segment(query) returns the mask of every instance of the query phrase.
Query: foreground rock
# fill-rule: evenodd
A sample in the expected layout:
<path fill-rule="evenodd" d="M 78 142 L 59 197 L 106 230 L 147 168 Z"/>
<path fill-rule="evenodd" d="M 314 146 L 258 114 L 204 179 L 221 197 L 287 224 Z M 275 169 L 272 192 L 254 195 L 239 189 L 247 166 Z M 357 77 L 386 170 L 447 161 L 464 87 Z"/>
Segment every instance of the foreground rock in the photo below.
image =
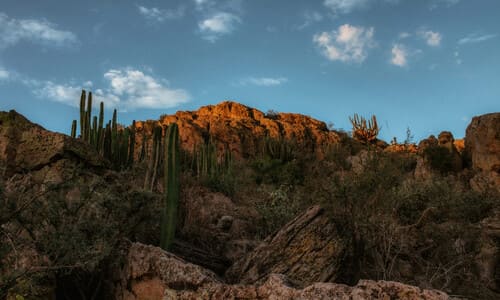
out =
<path fill-rule="evenodd" d="M 109 163 L 87 144 L 65 135 L 47 131 L 14 111 L 0 113 L 0 285 L 0 299 L 7 292 L 17 299 L 17 295 L 30 299 L 54 299 L 57 293 L 68 294 L 67 298 L 80 297 L 75 287 L 87 284 L 85 277 L 73 281 L 65 278 L 65 274 L 55 274 L 49 271 L 61 269 L 78 272 L 83 265 L 89 273 L 95 271 L 97 266 L 109 256 L 117 242 L 123 237 L 149 242 L 147 231 L 157 231 L 158 218 L 155 213 L 161 201 L 161 197 L 136 190 L 127 183 L 127 177 L 108 169 Z"/>
<path fill-rule="evenodd" d="M 470 157 L 473 169 L 478 174 L 472 179 L 471 183 L 472 187 L 478 190 L 482 190 L 493 187 L 500 191 L 500 113 L 491 113 L 473 118 L 468 128 L 467 126 L 465 143 L 466 151 Z"/>
<path fill-rule="evenodd" d="M 229 285 L 222 282 L 211 272 L 198 266 L 186 262 L 175 256 L 156 247 L 135 243 L 130 246 L 126 258 L 126 262 L 120 274 L 120 278 L 115 287 L 115 298 L 122 300 L 189 299 L 347 299 L 359 300 L 369 299 L 450 299 L 445 293 L 434 290 L 423 290 L 419 288 L 394 282 L 361 280 L 354 288 L 343 284 L 327 283 L 316 283 L 301 289 L 292 286 L 283 275 L 271 274 L 261 285 Z"/>
<path fill-rule="evenodd" d="M 337 282 L 341 279 L 343 283 L 355 283 L 359 278 L 359 263 L 355 260 L 356 254 L 356 243 L 351 232 L 344 226 L 330 219 L 320 206 L 315 206 L 293 220 L 276 233 L 270 236 L 260 245 L 245 257 L 234 264 L 226 273 L 226 278 L 232 282 L 250 283 L 252 284 L 263 280 L 273 273 L 283 274 L 300 285 L 306 285 L 316 282 Z"/>

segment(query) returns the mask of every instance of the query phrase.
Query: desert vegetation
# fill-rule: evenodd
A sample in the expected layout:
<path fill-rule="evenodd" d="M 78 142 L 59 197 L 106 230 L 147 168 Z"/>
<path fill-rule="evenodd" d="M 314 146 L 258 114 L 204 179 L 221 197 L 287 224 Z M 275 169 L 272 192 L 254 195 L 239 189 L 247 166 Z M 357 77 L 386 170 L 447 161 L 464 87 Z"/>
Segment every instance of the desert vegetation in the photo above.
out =
<path fill-rule="evenodd" d="M 223 195 L 238 206 L 255 212 L 251 219 L 252 229 L 246 237 L 253 242 L 258 243 L 279 230 L 309 207 L 315 205 L 325 208 L 330 219 L 338 221 L 340 231 L 354 240 L 356 247 L 354 278 L 398 281 L 422 287 L 439 289 L 466 299 L 496 299 L 499 294 L 481 279 L 476 259 L 482 250 L 481 222 L 490 217 L 500 208 L 500 197 L 495 187 L 478 190 L 470 187 L 473 170 L 453 168 L 453 154 L 448 148 L 438 145 L 428 147 L 420 154 L 409 150 L 410 138 L 401 151 L 388 151 L 377 138 L 379 130 L 375 115 L 369 121 L 356 115 L 350 118 L 353 126 L 351 133 L 335 132 L 338 142 L 315 145 L 313 150 L 297 138 L 266 135 L 254 147 L 253 156 L 241 157 L 208 131 L 203 141 L 186 150 L 180 137 L 185 129 L 174 122 L 152 124 L 149 132 L 134 123 L 129 127 L 118 125 L 116 110 L 111 121 L 104 126 L 102 103 L 98 117 L 92 117 L 92 95 L 82 92 L 80 112 L 80 136 L 76 135 L 78 122 L 72 122 L 71 137 L 80 141 L 72 147 L 97 158 L 98 162 L 89 163 L 89 159 L 61 155 L 47 163 L 3 176 L 0 185 L 1 264 L 0 269 L 0 299 L 40 299 L 54 295 L 59 299 L 100 299 L 107 297 L 113 282 L 113 271 L 121 265 L 121 245 L 127 240 L 160 246 L 188 259 L 195 249 L 207 262 L 221 251 L 220 237 L 200 237 L 186 231 L 186 205 L 188 191 L 199 189 L 211 195 Z M 12 113 L 2 113 L 1 138 L 15 134 L 13 129 L 32 126 Z M 414 170 L 423 164 L 428 170 L 425 176 L 416 176 Z M 281 114 L 274 112 L 266 114 L 270 120 L 280 120 Z M 218 207 L 201 208 L 214 213 Z M 11 169 L 3 162 L 4 174 Z M 186 249 L 183 242 L 193 246 Z"/>

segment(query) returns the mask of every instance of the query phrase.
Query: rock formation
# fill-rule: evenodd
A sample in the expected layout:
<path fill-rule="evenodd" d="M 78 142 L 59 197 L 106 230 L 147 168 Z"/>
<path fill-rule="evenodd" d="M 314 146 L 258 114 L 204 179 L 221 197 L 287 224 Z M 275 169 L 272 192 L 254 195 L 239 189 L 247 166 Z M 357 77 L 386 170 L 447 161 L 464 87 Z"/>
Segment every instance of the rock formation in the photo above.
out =
<path fill-rule="evenodd" d="M 311 151 L 321 154 L 324 146 L 338 142 L 340 138 L 338 133 L 329 130 L 325 123 L 304 115 L 288 113 L 265 114 L 260 111 L 235 102 L 226 101 L 215 105 L 211 105 L 202 107 L 196 111 L 179 111 L 172 115 L 164 115 L 157 121 L 136 122 L 137 134 L 136 149 L 140 149 L 143 130 L 147 136 L 151 136 L 153 125 L 166 125 L 176 121 L 179 127 L 182 148 L 188 151 L 192 151 L 196 145 L 200 145 L 207 142 L 210 137 L 216 143 L 218 150 L 230 149 L 236 158 L 244 158 L 254 155 L 262 146 L 263 137 L 268 137 L 277 139 L 282 138 L 295 142 L 302 147 Z"/>
<path fill-rule="evenodd" d="M 322 299 L 352 299 L 356 300 L 371 299 L 404 299 L 413 300 L 422 299 L 433 300 L 450 299 L 445 293 L 434 290 L 423 290 L 419 288 L 395 282 L 362 280 L 352 287 L 343 284 L 327 283 L 315 283 L 302 288 L 295 287 L 282 275 L 272 274 L 263 279 L 262 284 L 250 285 L 231 285 L 223 283 L 215 274 L 200 267 L 186 262 L 172 254 L 171 254 L 156 247 L 133 243 L 126 254 L 125 264 L 116 283 L 114 295 L 118 300 L 192 299 Z"/>
<path fill-rule="evenodd" d="M 470 157 L 473 170 L 478 174 L 472 179 L 471 184 L 475 189 L 482 190 L 488 187 L 492 187 L 500 190 L 500 113 L 492 113 L 485 115 L 474 117 L 466 130 L 465 146 L 465 150 Z"/>
<path fill-rule="evenodd" d="M 330 219 L 322 208 L 318 206 L 314 206 L 293 220 L 276 233 L 270 236 L 260 245 L 244 258 L 234 264 L 226 273 L 226 277 L 232 282 L 251 284 L 262 281 L 269 275 L 273 273 L 283 274 L 300 285 L 307 285 L 316 282 L 336 282 L 355 283 L 359 278 L 359 265 L 355 259 L 356 243 L 354 236 L 347 226 L 343 226 Z"/>

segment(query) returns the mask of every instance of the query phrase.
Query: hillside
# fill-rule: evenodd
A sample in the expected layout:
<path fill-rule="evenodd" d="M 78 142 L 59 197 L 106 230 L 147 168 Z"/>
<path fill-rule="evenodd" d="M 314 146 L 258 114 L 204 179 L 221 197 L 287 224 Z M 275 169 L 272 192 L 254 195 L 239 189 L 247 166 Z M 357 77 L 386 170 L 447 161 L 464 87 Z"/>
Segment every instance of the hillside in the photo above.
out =
<path fill-rule="evenodd" d="M 267 114 L 234 102 L 224 102 L 194 111 L 161 116 L 159 120 L 136 121 L 134 127 L 119 127 L 113 135 L 131 138 L 118 140 L 122 164 L 105 157 L 103 149 L 84 140 L 48 131 L 14 111 L 0 113 L 0 299 L 273 299 L 347 299 L 450 299 L 449 295 L 471 299 L 497 299 L 500 295 L 500 112 L 475 117 L 466 131 L 464 149 L 459 148 L 451 133 L 444 132 L 414 144 L 386 144 L 377 140 L 367 144 L 344 133 L 328 129 L 325 123 L 299 114 L 273 113 Z M 180 188 L 174 244 L 168 251 L 159 248 L 165 199 L 168 165 L 167 125 L 175 123 L 178 127 L 181 151 L 178 159 Z M 116 155 L 113 139 L 109 144 L 110 155 Z M 98 129 L 93 140 L 99 144 Z"/>

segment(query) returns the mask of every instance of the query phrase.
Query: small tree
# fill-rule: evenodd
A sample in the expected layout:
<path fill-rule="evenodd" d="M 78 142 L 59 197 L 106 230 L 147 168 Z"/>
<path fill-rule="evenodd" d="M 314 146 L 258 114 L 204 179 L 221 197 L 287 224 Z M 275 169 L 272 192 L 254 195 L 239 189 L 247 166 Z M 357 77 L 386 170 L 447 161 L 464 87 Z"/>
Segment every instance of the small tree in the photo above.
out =
<path fill-rule="evenodd" d="M 367 121 L 364 117 L 360 117 L 355 113 L 354 116 L 349 118 L 350 121 L 353 127 L 352 133 L 354 138 L 359 141 L 366 143 L 374 143 L 379 132 L 378 124 L 375 115 L 372 115 L 371 120 Z"/>

